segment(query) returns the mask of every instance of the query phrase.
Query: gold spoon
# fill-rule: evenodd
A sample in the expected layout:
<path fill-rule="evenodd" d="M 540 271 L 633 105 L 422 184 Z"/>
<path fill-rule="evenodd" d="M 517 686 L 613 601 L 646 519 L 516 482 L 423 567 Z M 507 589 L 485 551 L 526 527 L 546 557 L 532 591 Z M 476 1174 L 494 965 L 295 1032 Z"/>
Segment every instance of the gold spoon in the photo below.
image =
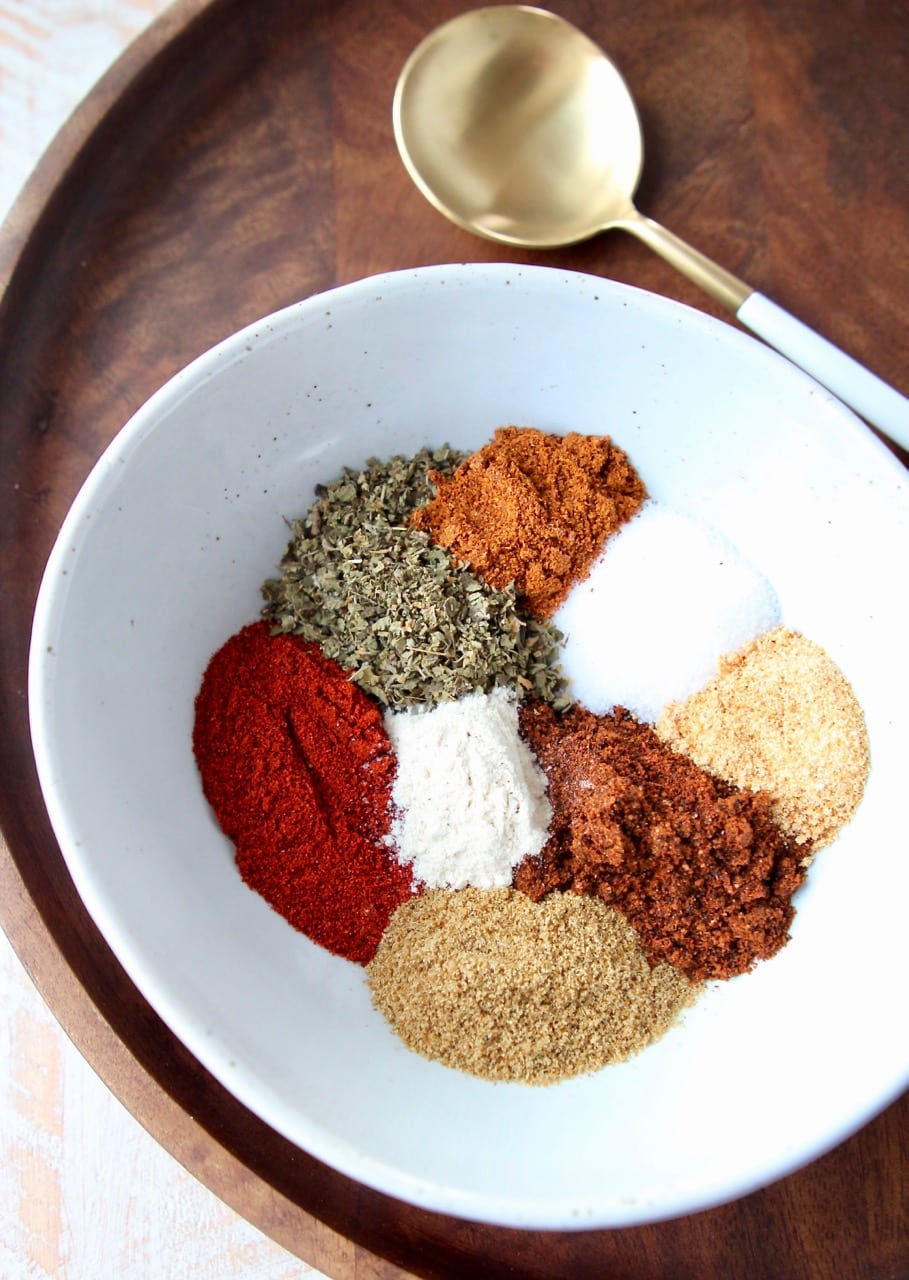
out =
<path fill-rule="evenodd" d="M 909 400 L 807 326 L 665 228 L 639 212 L 632 201 L 643 165 L 643 139 L 634 101 L 622 77 L 603 51 L 578 29 L 549 11 L 522 5 L 500 5 L 468 11 L 437 28 L 412 53 L 398 78 L 393 103 L 393 130 L 402 160 L 418 188 L 439 211 L 465 229 L 503 244 L 540 249 L 578 242 L 606 229 L 618 228 L 636 235 L 767 342 L 813 376 L 905 449 L 909 447 Z"/>

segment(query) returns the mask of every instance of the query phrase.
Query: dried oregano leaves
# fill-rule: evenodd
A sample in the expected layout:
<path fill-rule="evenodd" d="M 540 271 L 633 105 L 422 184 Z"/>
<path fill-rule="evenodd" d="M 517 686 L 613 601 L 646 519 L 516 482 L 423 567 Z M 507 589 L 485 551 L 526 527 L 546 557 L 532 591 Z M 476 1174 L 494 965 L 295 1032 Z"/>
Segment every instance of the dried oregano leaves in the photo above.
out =
<path fill-rule="evenodd" d="M 558 664 L 561 635 L 551 624 L 538 622 L 518 605 L 515 587 L 491 588 L 408 523 L 409 515 L 434 497 L 428 471 L 450 476 L 467 455 L 445 447 L 382 461 L 370 458 L 362 471 L 346 468 L 337 479 L 316 489 L 317 499 L 303 519 L 291 522 L 292 536 L 280 566 L 280 577 L 265 582 L 263 615 L 277 631 L 293 633 L 320 644 L 323 653 L 351 672 L 351 679 L 384 705 L 396 708 L 440 702 L 503 684 L 561 708 L 568 705 Z"/>

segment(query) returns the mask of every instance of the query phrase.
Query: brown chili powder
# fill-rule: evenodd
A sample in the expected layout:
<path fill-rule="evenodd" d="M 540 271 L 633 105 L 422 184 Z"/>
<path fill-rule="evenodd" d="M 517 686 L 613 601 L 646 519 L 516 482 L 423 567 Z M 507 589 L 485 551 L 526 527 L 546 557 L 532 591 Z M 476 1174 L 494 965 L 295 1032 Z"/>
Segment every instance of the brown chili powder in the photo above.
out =
<path fill-rule="evenodd" d="M 401 906 L 393 915 L 367 973 L 375 1005 L 410 1050 L 489 1080 L 547 1084 L 624 1060 L 662 1036 L 700 991 L 670 964 L 650 965 L 632 928 L 620 914 L 594 898 L 556 894 L 538 904 L 512 889 L 433 890 Z"/>
<path fill-rule="evenodd" d="M 811 842 L 812 852 L 829 843 L 852 816 L 861 800 L 870 765 L 869 743 L 863 712 L 845 676 L 822 648 L 799 633 L 780 626 L 761 635 L 735 653 L 720 660 L 717 676 L 702 690 L 680 703 L 668 704 L 655 727 L 660 738 L 707 769 L 743 787 L 766 791 L 771 797 L 775 821 L 799 842 Z"/>
<path fill-rule="evenodd" d="M 498 429 L 490 442 L 462 463 L 450 478 L 431 471 L 429 478 L 437 487 L 437 496 L 410 518 L 413 527 L 428 532 L 436 543 L 447 548 L 492 587 L 503 589 L 513 582 L 529 610 L 539 619 L 549 618 L 564 599 L 573 583 L 585 577 L 607 538 L 635 514 L 647 495 L 645 487 L 626 454 L 607 437 L 577 434 L 552 435 L 533 428 L 509 426 Z"/>
<path fill-rule="evenodd" d="M 802 850 L 771 819 L 771 799 L 710 775 L 662 743 L 651 727 L 638 722 L 623 708 L 601 717 L 577 706 L 560 717 L 536 702 L 520 711 L 520 726 L 547 775 L 553 814 L 550 839 L 538 857 L 525 859 L 515 870 L 514 885 L 536 900 L 556 889 L 596 895 L 622 912 L 637 931 L 652 961 L 667 960 L 693 979 L 726 978 L 749 970 L 757 960 L 772 956 L 786 941 L 793 914 L 792 895 L 803 879 Z"/>

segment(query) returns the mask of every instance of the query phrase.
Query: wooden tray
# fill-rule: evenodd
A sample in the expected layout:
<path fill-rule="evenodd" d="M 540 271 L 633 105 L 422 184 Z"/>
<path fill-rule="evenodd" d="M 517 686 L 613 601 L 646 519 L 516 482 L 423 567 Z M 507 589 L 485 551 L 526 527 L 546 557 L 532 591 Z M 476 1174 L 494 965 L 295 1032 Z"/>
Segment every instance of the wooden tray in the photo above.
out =
<path fill-rule="evenodd" d="M 80 904 L 50 830 L 34 772 L 25 704 L 27 649 L 34 594 L 57 527 L 93 460 L 135 408 L 172 373 L 203 349 L 256 317 L 320 289 L 377 271 L 435 262 L 508 258 L 596 271 L 711 309 L 704 299 L 645 249 L 620 235 L 537 257 L 504 251 L 449 227 L 415 192 L 398 161 L 390 131 L 390 100 L 397 69 L 425 31 L 465 6 L 444 0 L 181 0 L 127 53 L 57 138 L 9 219 L 0 242 L 1 545 L 0 694 L 2 705 L 0 817 L 9 846 L 0 857 L 3 924 L 53 1012 L 108 1085 L 152 1134 L 204 1183 L 277 1241 L 334 1277 L 662 1277 L 868 1278 L 908 1273 L 909 1252 L 904 1189 L 909 1109 L 905 1096 L 843 1145 L 798 1174 L 728 1206 L 662 1225 L 611 1232 L 541 1233 L 485 1228 L 417 1210 L 357 1186 L 288 1144 L 237 1103 L 190 1056 L 131 985 Z M 833 15 L 827 0 L 614 0 L 605 15 L 595 0 L 566 0 L 555 7 L 611 49 L 641 105 L 649 156 L 639 205 L 909 392 L 905 353 L 909 293 L 909 8 L 844 0 Z"/>

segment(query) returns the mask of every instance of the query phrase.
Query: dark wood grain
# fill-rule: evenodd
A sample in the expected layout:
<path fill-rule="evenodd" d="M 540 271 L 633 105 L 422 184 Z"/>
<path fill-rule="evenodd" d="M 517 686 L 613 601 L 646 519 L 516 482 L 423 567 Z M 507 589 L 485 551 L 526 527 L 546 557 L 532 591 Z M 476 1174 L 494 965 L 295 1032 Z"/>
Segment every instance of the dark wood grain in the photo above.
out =
<path fill-rule="evenodd" d="M 79 903 L 50 830 L 31 761 L 25 692 L 28 636 L 35 591 L 56 530 L 91 463 L 133 410 L 173 372 L 209 345 L 258 316 L 332 284 L 391 268 L 458 260 L 538 261 L 608 274 L 710 310 L 712 305 L 638 243 L 617 234 L 544 256 L 507 252 L 450 227 L 417 195 L 398 161 L 388 121 L 393 81 L 406 55 L 428 29 L 465 7 L 450 0 L 188 0 L 175 6 L 118 64 L 57 139 L 8 221 L 0 241 L 0 551 L 0 814 L 8 847 L 0 860 L 3 924 L 50 1006 L 93 1066 L 155 1137 L 211 1188 L 275 1239 L 334 1277 L 614 1277 L 618 1280 L 899 1280 L 909 1274 L 906 1180 L 909 1101 L 901 1098 L 844 1144 L 788 1178 L 735 1203 L 677 1221 L 615 1232 L 545 1233 L 491 1229 L 416 1210 L 360 1187 L 285 1142 L 238 1104 L 196 1063 L 133 988 Z M 806 0 L 567 0 L 554 6 L 610 49 L 639 101 L 648 149 L 639 206 L 909 392 L 909 7 L 904 3 Z"/>

